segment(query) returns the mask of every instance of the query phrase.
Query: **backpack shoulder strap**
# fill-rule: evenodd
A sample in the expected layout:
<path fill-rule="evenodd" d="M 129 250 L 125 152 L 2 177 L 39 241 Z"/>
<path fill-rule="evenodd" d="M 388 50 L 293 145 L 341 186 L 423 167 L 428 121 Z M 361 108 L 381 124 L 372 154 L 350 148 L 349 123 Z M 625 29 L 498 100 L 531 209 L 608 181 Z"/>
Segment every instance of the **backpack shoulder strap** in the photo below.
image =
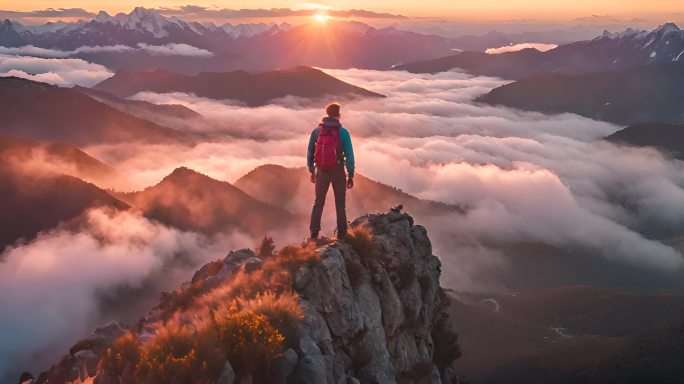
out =
<path fill-rule="evenodd" d="M 320 124 L 314 129 L 313 133 L 315 136 L 315 140 L 317 141 L 320 136 L 320 134 L 323 128 L 323 126 L 324 125 Z"/>

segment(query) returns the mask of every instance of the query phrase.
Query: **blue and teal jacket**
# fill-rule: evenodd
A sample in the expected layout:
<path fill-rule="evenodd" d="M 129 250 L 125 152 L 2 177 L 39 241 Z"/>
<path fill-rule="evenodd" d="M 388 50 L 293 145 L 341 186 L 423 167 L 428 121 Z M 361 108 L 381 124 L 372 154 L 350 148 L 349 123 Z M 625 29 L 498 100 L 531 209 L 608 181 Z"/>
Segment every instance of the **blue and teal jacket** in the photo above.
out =
<path fill-rule="evenodd" d="M 322 124 L 328 126 L 338 126 L 340 133 L 340 140 L 343 152 L 340 157 L 340 166 L 346 166 L 349 177 L 353 177 L 355 168 L 353 148 L 350 134 L 341 124 L 337 118 L 326 117 L 322 120 Z M 307 164 L 308 168 L 311 173 L 315 173 L 314 155 L 316 143 L 321 129 L 319 125 L 312 131 L 309 142 L 307 154 Z"/>

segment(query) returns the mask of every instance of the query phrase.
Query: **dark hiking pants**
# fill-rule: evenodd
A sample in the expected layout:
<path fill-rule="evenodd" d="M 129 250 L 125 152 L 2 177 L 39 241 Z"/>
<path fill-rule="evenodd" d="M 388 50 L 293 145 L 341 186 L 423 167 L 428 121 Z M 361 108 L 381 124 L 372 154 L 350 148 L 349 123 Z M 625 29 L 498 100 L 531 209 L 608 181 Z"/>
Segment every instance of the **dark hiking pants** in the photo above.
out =
<path fill-rule="evenodd" d="M 332 184 L 335 200 L 335 204 L 337 219 L 337 226 L 338 234 L 347 231 L 347 225 L 345 201 L 346 197 L 346 175 L 343 167 L 326 170 L 316 170 L 315 197 L 315 202 L 312 210 L 310 226 L 310 230 L 312 234 L 320 232 L 321 226 L 321 218 L 329 186 Z"/>

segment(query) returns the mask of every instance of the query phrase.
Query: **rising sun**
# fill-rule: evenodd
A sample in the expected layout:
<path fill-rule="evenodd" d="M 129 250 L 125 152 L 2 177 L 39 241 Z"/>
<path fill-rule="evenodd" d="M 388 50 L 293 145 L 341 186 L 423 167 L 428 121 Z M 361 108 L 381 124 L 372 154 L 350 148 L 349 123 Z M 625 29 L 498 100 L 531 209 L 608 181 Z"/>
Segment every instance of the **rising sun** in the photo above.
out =
<path fill-rule="evenodd" d="M 318 13 L 314 15 L 314 20 L 319 23 L 323 23 L 327 22 L 330 17 L 330 16 L 327 15 L 322 13 Z"/>

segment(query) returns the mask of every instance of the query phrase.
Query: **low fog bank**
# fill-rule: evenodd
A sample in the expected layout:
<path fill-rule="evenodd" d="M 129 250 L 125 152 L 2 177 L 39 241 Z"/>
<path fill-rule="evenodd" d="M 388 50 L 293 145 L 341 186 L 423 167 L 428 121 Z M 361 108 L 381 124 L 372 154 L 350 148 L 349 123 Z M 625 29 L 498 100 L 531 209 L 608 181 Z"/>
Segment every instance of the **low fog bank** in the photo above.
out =
<path fill-rule="evenodd" d="M 133 323 L 158 302 L 160 292 L 177 289 L 179 283 L 188 280 L 199 266 L 208 261 L 224 257 L 228 250 L 252 245 L 252 239 L 238 233 L 210 239 L 194 233 L 182 232 L 146 219 L 136 213 L 94 209 L 86 214 L 85 223 L 77 229 L 64 227 L 42 233 L 31 243 L 7 249 L 2 256 L 0 268 L 0 304 L 3 314 L 0 319 L 0 379 L 6 375 L 14 381 L 22 370 L 47 368 L 74 342 L 88 335 L 89 331 L 110 321 L 117 320 Z"/>
<path fill-rule="evenodd" d="M 70 58 L 49 58 L 3 54 L 0 50 L 0 76 L 12 76 L 67 87 L 75 85 L 92 86 L 114 75 L 114 73 L 102 65 L 91 63 L 82 59 Z"/>

